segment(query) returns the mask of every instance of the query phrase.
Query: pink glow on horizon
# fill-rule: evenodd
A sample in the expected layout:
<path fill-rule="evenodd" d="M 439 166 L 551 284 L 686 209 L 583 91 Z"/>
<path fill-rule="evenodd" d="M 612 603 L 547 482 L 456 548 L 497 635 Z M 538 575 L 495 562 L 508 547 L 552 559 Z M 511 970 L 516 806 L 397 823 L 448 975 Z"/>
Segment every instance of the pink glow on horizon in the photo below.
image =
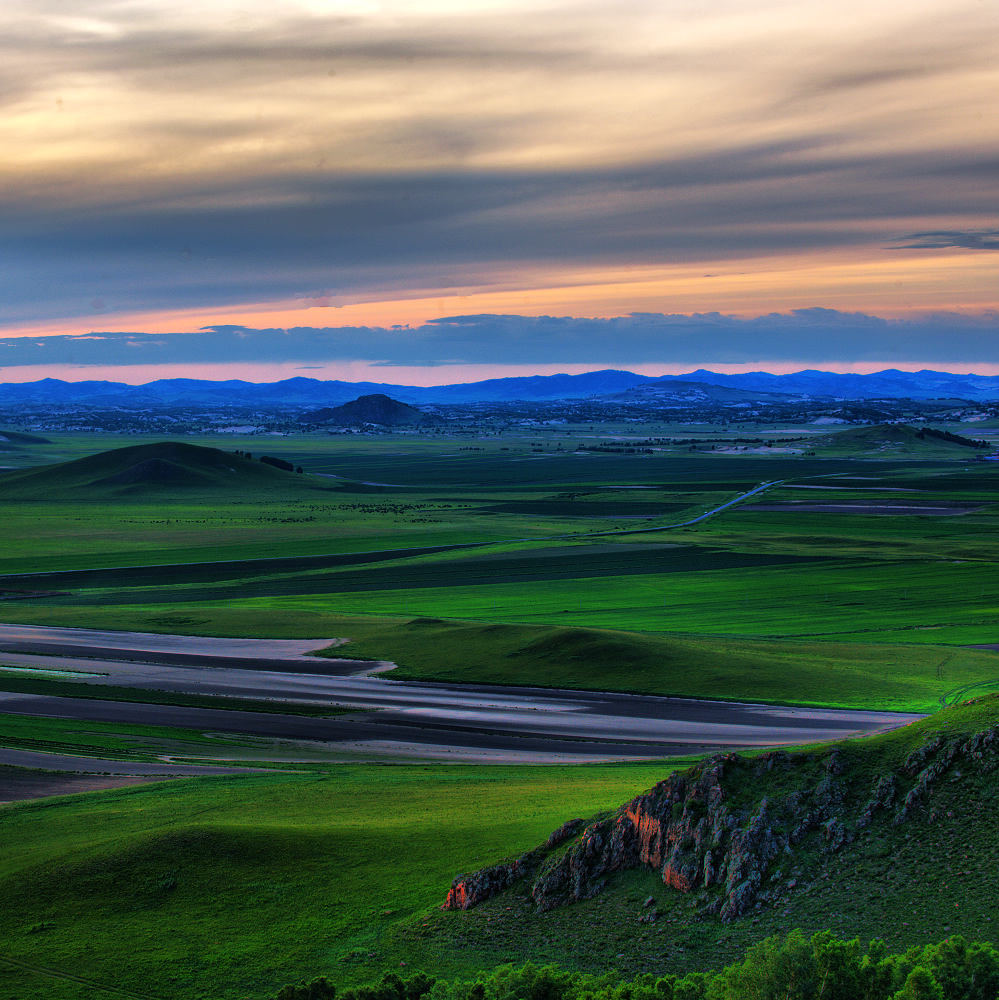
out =
<path fill-rule="evenodd" d="M 234 379 L 257 383 L 275 382 L 294 377 L 418 386 L 430 386 L 474 382 L 496 378 L 560 374 L 576 374 L 617 367 L 611 361 L 590 363 L 549 365 L 443 365 L 434 367 L 373 365 L 363 362 L 341 362 L 305 367 L 296 363 L 238 363 L 211 366 L 190 364 L 117 366 L 31 366 L 0 368 L 0 383 L 24 383 L 50 378 L 72 382 L 102 380 L 138 385 L 161 379 L 185 378 L 218 381 Z M 888 359 L 883 361 L 850 363 L 840 360 L 797 362 L 759 360 L 735 364 L 706 363 L 702 366 L 659 364 L 627 365 L 626 370 L 649 377 L 686 374 L 700 367 L 722 374 L 763 371 L 778 375 L 809 369 L 838 373 L 868 374 L 899 367 L 899 361 Z M 911 362 L 901 366 L 906 372 L 927 369 L 963 374 L 999 375 L 999 364 L 987 364 Z"/>

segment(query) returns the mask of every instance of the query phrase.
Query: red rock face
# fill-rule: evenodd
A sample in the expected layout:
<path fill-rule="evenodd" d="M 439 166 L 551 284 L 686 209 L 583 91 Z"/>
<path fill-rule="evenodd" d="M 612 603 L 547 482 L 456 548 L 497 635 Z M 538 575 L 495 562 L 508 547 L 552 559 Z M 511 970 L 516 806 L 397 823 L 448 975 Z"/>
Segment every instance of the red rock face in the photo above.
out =
<path fill-rule="evenodd" d="M 644 865 L 658 869 L 662 862 L 663 827 L 660 819 L 642 810 L 638 804 L 640 800 L 635 800 L 626 807 L 620 822 L 630 821 L 638 841 L 638 854 L 640 862 Z"/>
<path fill-rule="evenodd" d="M 963 741 L 937 738 L 910 754 L 901 773 L 878 775 L 869 799 L 851 789 L 847 762 L 839 751 L 792 755 L 778 749 L 748 761 L 733 754 L 719 755 L 669 778 L 621 807 L 615 814 L 587 825 L 563 854 L 548 856 L 554 847 L 576 837 L 582 821 L 571 821 L 552 834 L 547 843 L 513 861 L 455 879 L 444 908 L 467 909 L 524 878 L 532 878 L 531 897 L 542 911 L 596 895 L 615 871 L 645 866 L 659 873 L 666 885 L 684 893 L 714 887 L 706 896 L 702 912 L 729 922 L 756 906 L 783 898 L 798 882 L 780 874 L 779 857 L 793 854 L 804 838 L 821 839 L 825 853 L 836 851 L 878 820 L 899 824 L 919 809 L 926 809 L 935 787 L 958 760 L 980 768 L 999 768 L 999 725 Z M 758 795 L 745 793 L 759 786 Z"/>
<path fill-rule="evenodd" d="M 467 883 L 463 881 L 459 881 L 454 883 L 449 891 L 445 902 L 443 906 L 444 909 L 459 909 L 464 910 L 469 908 L 470 904 L 469 900 L 470 898 Z"/>
<path fill-rule="evenodd" d="M 684 871 L 676 869 L 672 864 L 667 864 L 664 868 L 662 874 L 664 884 L 680 891 L 685 892 L 691 891 L 696 885 L 696 879 L 691 879 Z"/>

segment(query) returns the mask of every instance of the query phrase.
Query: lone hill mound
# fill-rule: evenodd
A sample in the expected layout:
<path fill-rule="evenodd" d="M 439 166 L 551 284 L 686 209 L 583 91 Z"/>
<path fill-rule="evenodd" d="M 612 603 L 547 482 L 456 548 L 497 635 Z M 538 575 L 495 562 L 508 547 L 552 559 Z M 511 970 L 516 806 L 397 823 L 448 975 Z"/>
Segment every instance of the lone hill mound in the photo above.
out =
<path fill-rule="evenodd" d="M 242 455 L 181 442 L 164 442 L 116 449 L 71 461 L 0 476 L 0 499 L 78 499 L 186 492 L 194 490 L 237 493 L 325 488 L 310 477 L 304 477 Z"/>
<path fill-rule="evenodd" d="M 829 435 L 816 443 L 819 454 L 854 455 L 859 457 L 887 455 L 893 457 L 908 455 L 923 457 L 952 457 L 966 460 L 977 450 L 989 448 L 988 443 L 930 427 L 915 427 L 903 424 L 879 424 L 852 428 Z"/>
<path fill-rule="evenodd" d="M 314 423 L 329 423 L 347 426 L 357 426 L 365 424 L 377 424 L 387 426 L 399 426 L 421 424 L 434 422 L 436 418 L 423 412 L 417 408 L 382 394 L 363 395 L 355 400 L 336 407 L 328 407 L 305 414 L 304 420 Z"/>

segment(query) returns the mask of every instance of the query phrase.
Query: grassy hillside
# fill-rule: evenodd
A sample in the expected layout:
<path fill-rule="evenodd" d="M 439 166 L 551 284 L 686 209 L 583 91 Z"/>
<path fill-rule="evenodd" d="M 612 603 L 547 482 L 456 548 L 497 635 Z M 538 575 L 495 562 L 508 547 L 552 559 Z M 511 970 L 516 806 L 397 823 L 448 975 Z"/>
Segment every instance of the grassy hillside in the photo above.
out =
<path fill-rule="evenodd" d="M 795 767 L 768 757 L 740 758 L 731 764 L 731 808 L 750 811 L 763 795 L 776 804 L 829 773 L 842 795 L 839 817 L 852 830 L 855 813 L 881 775 L 899 774 L 899 799 L 850 842 L 833 851 L 819 828 L 773 863 L 772 896 L 728 924 L 705 912 L 710 893 L 669 890 L 654 872 L 640 868 L 612 874 L 593 898 L 539 913 L 520 885 L 468 911 L 439 910 L 454 875 L 527 851 L 569 817 L 603 815 L 668 775 L 671 764 L 529 768 L 454 766 L 342 766 L 330 772 L 201 779 L 9 806 L 0 810 L 6 845 L 0 864 L 0 892 L 19 903 L 0 913 L 6 956 L 44 973 L 0 965 L 0 995 L 55 1000 L 73 996 L 53 973 L 69 973 L 100 984 L 156 997 L 261 998 L 273 996 L 281 984 L 326 975 L 339 985 L 371 980 L 387 969 L 422 969 L 450 976 L 491 968 L 502 961 L 558 960 L 570 968 L 660 973 L 721 967 L 766 934 L 795 927 L 886 939 L 893 951 L 955 933 L 974 939 L 994 938 L 999 772 L 991 755 L 971 767 L 955 757 L 901 824 L 892 824 L 892 814 L 915 779 L 905 760 L 928 745 L 927 764 L 946 756 L 947 748 L 999 723 L 999 698 L 949 709 L 892 735 L 841 745 L 832 770 L 828 750 L 801 754 Z"/>
<path fill-rule="evenodd" d="M 697 697 L 930 712 L 973 689 L 999 690 L 999 657 L 989 651 L 912 646 L 890 646 L 798 641 L 760 641 L 688 636 L 664 637 L 596 629 L 451 622 L 416 618 L 407 622 L 359 623 L 342 631 L 364 637 L 330 650 L 328 655 L 392 660 L 400 666 L 391 676 L 408 679 L 563 687 Z"/>
<path fill-rule="evenodd" d="M 49 439 L 37 435 L 0 428 L 0 450 L 5 450 L 23 445 L 40 444 L 50 444 Z"/>
<path fill-rule="evenodd" d="M 128 498 L 157 494 L 187 493 L 200 491 L 255 492 L 300 491 L 304 488 L 329 489 L 328 485 L 312 479 L 304 480 L 295 474 L 240 455 L 181 442 L 162 442 L 121 448 L 50 466 L 9 473 L 0 478 L 0 500 L 38 500 Z"/>
<path fill-rule="evenodd" d="M 554 767 L 347 766 L 325 774 L 248 776 L 173 781 L 159 785 L 0 807 L 5 847 L 0 863 L 0 893 L 19 905 L 2 908 L 0 930 L 4 957 L 154 997 L 257 998 L 271 996 L 283 983 L 332 968 L 356 981 L 404 959 L 387 942 L 393 927 L 432 907 L 455 873 L 512 849 L 523 849 L 547 833 L 564 813 L 606 809 L 657 779 L 664 769 L 648 765 Z M 0 960 L 0 996 L 48 1000 L 74 995 L 55 977 L 6 967 Z"/>
<path fill-rule="evenodd" d="M 888 735 L 790 755 L 732 756 L 723 765 L 718 792 L 705 799 L 701 793 L 712 785 L 708 768 L 699 765 L 629 806 L 633 821 L 622 811 L 578 834 L 531 874 L 471 909 L 443 911 L 401 932 L 402 942 L 423 942 L 444 954 L 451 945 L 485 969 L 496 955 L 516 948 L 524 960 L 556 962 L 597 971 L 611 963 L 620 971 L 661 973 L 717 967 L 736 958 L 757 939 L 798 926 L 809 932 L 830 929 L 844 937 L 883 938 L 893 951 L 953 933 L 995 941 L 999 876 L 994 862 L 999 850 L 999 695 L 965 704 Z M 652 863 L 628 867 L 626 850 L 613 864 L 617 815 L 639 845 L 648 843 Z M 704 884 L 696 860 L 705 849 L 715 870 L 735 864 L 745 882 Z M 565 871 L 584 899 L 558 902 L 559 871 Z M 714 817 L 732 818 L 732 840 L 714 840 Z M 692 876 L 695 884 L 687 892 L 665 885 L 660 868 L 677 884 Z M 745 908 L 726 919 L 727 901 L 744 893 Z M 655 833 L 658 821 L 664 825 L 661 855 Z M 601 851 L 612 862 L 609 871 L 599 866 Z"/>
<path fill-rule="evenodd" d="M 865 458 L 961 458 L 972 459 L 979 449 L 979 441 L 928 427 L 915 427 L 903 424 L 880 424 L 852 428 L 835 433 L 815 443 L 814 450 L 817 455 L 833 457 L 851 456 Z"/>

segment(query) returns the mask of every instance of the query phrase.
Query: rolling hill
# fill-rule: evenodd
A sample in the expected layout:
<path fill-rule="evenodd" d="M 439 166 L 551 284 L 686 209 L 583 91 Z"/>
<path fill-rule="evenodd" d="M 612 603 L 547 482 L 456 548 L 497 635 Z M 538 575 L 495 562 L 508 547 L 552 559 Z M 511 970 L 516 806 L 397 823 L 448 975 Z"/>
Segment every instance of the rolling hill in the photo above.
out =
<path fill-rule="evenodd" d="M 900 457 L 973 459 L 978 453 L 988 450 L 988 444 L 928 427 L 915 427 L 903 424 L 878 424 L 852 428 L 835 433 L 816 441 L 813 446 L 816 453 L 823 456 L 873 458 Z"/>
<path fill-rule="evenodd" d="M 675 773 L 611 813 L 567 821 L 538 847 L 453 880 L 431 934 L 439 950 L 454 942 L 485 956 L 513 941 L 522 942 L 522 958 L 596 969 L 616 952 L 616 968 L 638 972 L 657 968 L 702 969 L 733 956 L 759 938 L 796 927 L 812 932 L 826 929 L 863 940 L 879 937 L 900 948 L 952 933 L 992 939 L 996 876 L 994 861 L 999 839 L 993 813 L 999 796 L 999 694 L 958 705 L 888 734 L 797 752 L 775 750 L 756 756 L 722 753 Z"/>
<path fill-rule="evenodd" d="M 339 989 L 391 970 L 469 978 L 507 962 L 559 962 L 572 970 L 663 975 L 718 969 L 764 937 L 792 929 L 882 940 L 895 952 L 953 935 L 994 940 L 999 873 L 994 863 L 999 845 L 999 695 L 950 708 L 893 733 L 806 750 L 718 756 L 681 771 L 672 762 L 555 768 L 337 764 L 334 769 L 203 778 L 11 806 L 4 813 L 9 848 L 0 861 L 0 888 L 13 904 L 0 913 L 6 956 L 32 966 L 0 967 L 0 995 L 67 1000 L 43 979 L 26 980 L 25 967 L 65 970 L 113 993 L 161 997 L 274 998 L 283 982 L 327 976 Z M 758 993 L 750 996 L 863 997 L 871 993 Z M 493 999 L 556 997 L 556 993 L 485 994 Z M 454 873 L 491 862 L 490 867 L 451 881 Z M 995 993 L 944 995 L 991 1000 Z"/>
<path fill-rule="evenodd" d="M 281 492 L 332 488 L 318 480 L 281 469 L 247 456 L 181 442 L 164 442 L 120 448 L 58 464 L 0 475 L 0 500 L 86 499 L 208 492 L 223 492 L 237 494 L 259 492 Z"/>

